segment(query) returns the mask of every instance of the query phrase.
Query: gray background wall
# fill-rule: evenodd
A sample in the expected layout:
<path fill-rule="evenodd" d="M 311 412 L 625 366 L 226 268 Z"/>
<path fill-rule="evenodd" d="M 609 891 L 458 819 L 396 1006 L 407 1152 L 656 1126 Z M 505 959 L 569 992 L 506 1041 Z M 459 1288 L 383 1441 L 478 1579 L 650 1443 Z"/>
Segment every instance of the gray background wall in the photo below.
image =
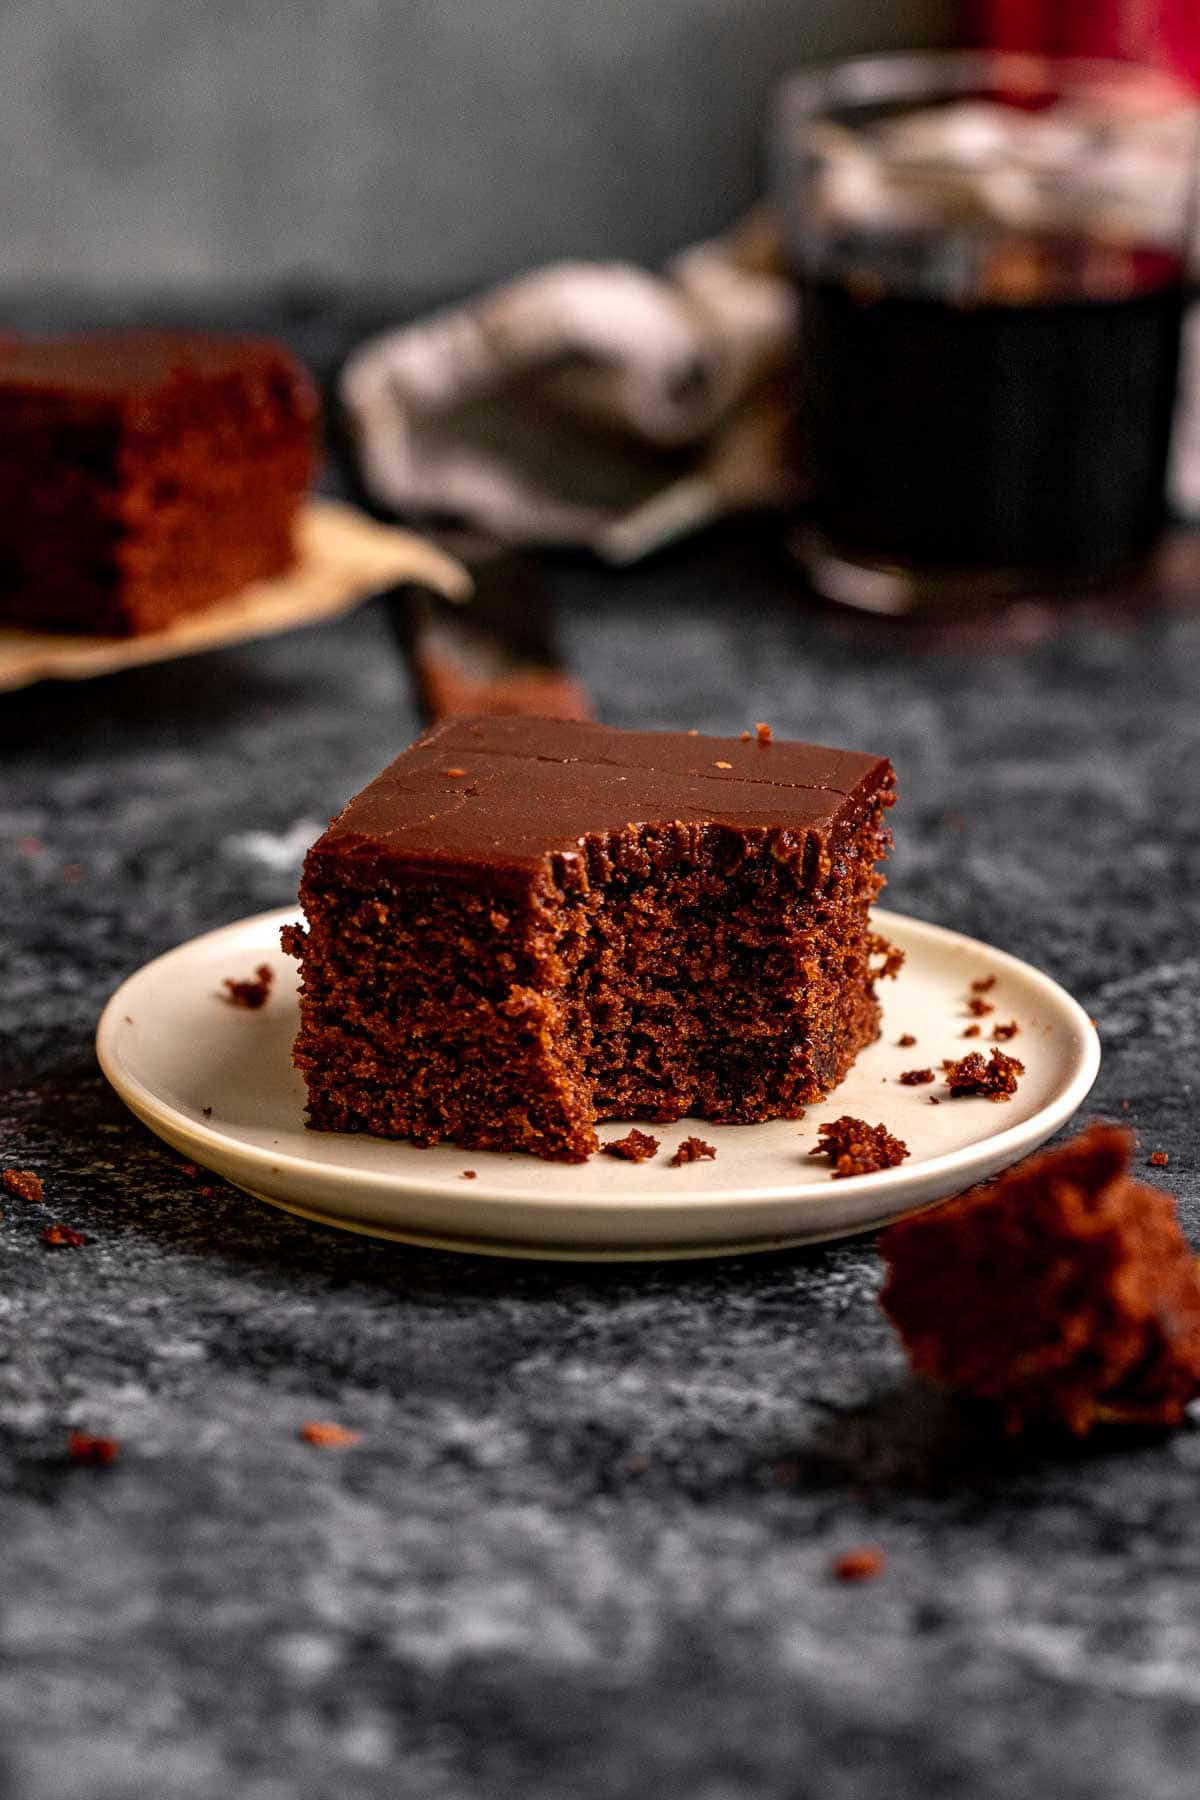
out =
<path fill-rule="evenodd" d="M 0 0 L 0 285 L 64 281 L 99 286 L 257 283 L 298 276 L 433 294 L 452 291 L 556 255 L 605 253 L 651 259 L 725 224 L 756 191 L 764 94 L 782 69 L 844 50 L 936 40 L 946 34 L 953 0 L 295 0 Z"/>

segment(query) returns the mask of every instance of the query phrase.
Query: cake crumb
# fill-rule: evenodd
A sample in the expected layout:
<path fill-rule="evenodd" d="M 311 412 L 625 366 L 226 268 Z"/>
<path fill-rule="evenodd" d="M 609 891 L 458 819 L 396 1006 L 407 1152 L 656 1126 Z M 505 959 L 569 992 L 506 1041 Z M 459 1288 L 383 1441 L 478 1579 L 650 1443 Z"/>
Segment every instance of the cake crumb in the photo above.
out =
<path fill-rule="evenodd" d="M 968 999 L 967 1006 L 968 1012 L 974 1017 L 979 1018 L 987 1015 L 995 1011 L 994 1004 L 977 995 Z"/>
<path fill-rule="evenodd" d="M 972 992 L 978 994 L 987 994 L 995 985 L 998 977 L 993 973 L 985 977 L 974 980 L 970 984 Z"/>
<path fill-rule="evenodd" d="M 991 1037 L 993 1041 L 1008 1041 L 1019 1034 L 1020 1027 L 1015 1020 L 1005 1022 L 998 1022 L 992 1026 Z"/>
<path fill-rule="evenodd" d="M 842 1553 L 835 1558 L 832 1566 L 834 1575 L 838 1580 L 849 1583 L 860 1582 L 872 1579 L 880 1575 L 886 1566 L 886 1559 L 883 1550 L 872 1546 L 863 1546 Z"/>
<path fill-rule="evenodd" d="M 915 1046 L 918 1041 L 915 1035 L 908 1033 L 903 1033 L 897 1041 L 898 1047 L 910 1048 Z"/>
<path fill-rule="evenodd" d="M 1025 1073 L 1024 1065 L 1016 1058 L 994 1048 L 985 1064 L 982 1053 L 974 1051 L 957 1060 L 945 1060 L 942 1065 L 951 1097 L 982 1097 L 994 1100 L 1007 1100 L 1017 1091 L 1018 1077 Z"/>
<path fill-rule="evenodd" d="M 1200 1390 L 1200 1281 L 1171 1197 L 1133 1178 L 1129 1168 L 1135 1140 L 1127 1129 L 1102 1122 L 938 1208 L 893 1225 L 879 1245 L 889 1269 L 880 1302 L 900 1334 L 915 1372 L 1000 1407 L 1012 1432 L 1036 1420 L 1053 1422 L 1080 1436 L 1099 1424 L 1178 1425 Z"/>
<path fill-rule="evenodd" d="M 873 1126 L 849 1115 L 818 1126 L 818 1145 L 808 1153 L 813 1156 L 827 1155 L 832 1163 L 834 1180 L 877 1172 L 897 1165 L 910 1155 L 906 1144 L 888 1132 L 882 1123 Z"/>
<path fill-rule="evenodd" d="M 41 1235 L 41 1241 L 48 1246 L 76 1248 L 84 1246 L 86 1240 L 81 1233 L 61 1223 L 56 1223 L 44 1229 Z"/>
<path fill-rule="evenodd" d="M 601 1146 L 602 1152 L 624 1160 L 639 1163 L 655 1156 L 659 1148 L 659 1140 L 633 1127 L 625 1138 L 610 1141 Z"/>
<path fill-rule="evenodd" d="M 903 1072 L 898 1078 L 900 1084 L 910 1086 L 925 1085 L 931 1083 L 935 1080 L 935 1071 L 931 1068 L 918 1068 Z"/>
<path fill-rule="evenodd" d="M 940 1099 L 936 1096 L 929 1096 L 929 1104 L 936 1106 L 940 1104 Z"/>
<path fill-rule="evenodd" d="M 716 768 L 724 770 L 731 770 L 733 765 L 727 761 L 718 760 L 713 764 Z"/>
<path fill-rule="evenodd" d="M 188 1179 L 193 1180 L 197 1178 L 199 1174 L 198 1166 L 193 1163 L 187 1162 L 180 1165 L 179 1173 Z"/>
<path fill-rule="evenodd" d="M 207 1118 L 212 1116 L 213 1109 L 211 1105 L 202 1108 L 202 1116 Z"/>
<path fill-rule="evenodd" d="M 33 1170 L 17 1169 L 6 1169 L 0 1177 L 5 1189 L 16 1197 L 30 1202 L 41 1203 L 44 1197 L 43 1181 Z"/>
<path fill-rule="evenodd" d="M 981 1037 L 982 1027 L 977 1023 L 966 1027 L 961 1035 L 963 1038 L 970 1039 Z"/>
<path fill-rule="evenodd" d="M 74 1461 L 95 1466 L 108 1466 L 117 1460 L 120 1453 L 120 1442 L 113 1437 L 97 1435 L 81 1430 L 73 1430 L 68 1434 L 67 1447 L 68 1454 Z"/>
<path fill-rule="evenodd" d="M 868 955 L 882 957 L 882 962 L 875 974 L 878 979 L 896 979 L 905 961 L 905 952 L 893 944 L 881 934 L 872 932 L 868 945 Z"/>
<path fill-rule="evenodd" d="M 1166 1168 L 1169 1164 L 1169 1154 L 1161 1150 L 1157 1150 L 1152 1152 L 1149 1158 L 1149 1165 L 1156 1168 Z"/>
<path fill-rule="evenodd" d="M 749 742 L 751 738 L 751 734 L 749 730 L 743 730 L 740 734 L 740 742 Z"/>
<path fill-rule="evenodd" d="M 467 773 L 465 769 L 457 767 L 449 767 L 444 772 L 447 776 L 456 778 L 465 777 Z"/>
<path fill-rule="evenodd" d="M 688 1136 L 681 1141 L 670 1161 L 670 1166 L 677 1167 L 692 1163 L 703 1158 L 715 1159 L 717 1152 L 713 1146 L 696 1136 Z"/>
<path fill-rule="evenodd" d="M 477 1172 L 473 1169 L 464 1169 L 461 1173 L 461 1179 L 473 1180 L 477 1178 Z"/>
<path fill-rule="evenodd" d="M 761 721 L 756 723 L 755 730 L 758 744 L 764 746 L 769 745 L 772 741 L 772 729 L 770 724 Z"/>
<path fill-rule="evenodd" d="M 695 737 L 699 735 L 698 728 L 689 728 L 684 735 L 691 737 Z"/>
<path fill-rule="evenodd" d="M 312 1420 L 304 1423 L 300 1429 L 300 1436 L 305 1443 L 320 1448 L 340 1448 L 353 1446 L 361 1442 L 362 1434 L 359 1430 L 343 1426 L 337 1422 Z"/>
<path fill-rule="evenodd" d="M 228 991 L 228 1003 L 256 1011 L 266 1004 L 274 977 L 270 966 L 264 963 L 257 966 L 254 979 L 247 980 L 225 979 L 223 985 Z"/>
<path fill-rule="evenodd" d="M 201 1187 L 198 1191 L 200 1197 L 204 1199 L 211 1199 L 217 1196 L 218 1189 L 214 1186 L 207 1185 Z"/>

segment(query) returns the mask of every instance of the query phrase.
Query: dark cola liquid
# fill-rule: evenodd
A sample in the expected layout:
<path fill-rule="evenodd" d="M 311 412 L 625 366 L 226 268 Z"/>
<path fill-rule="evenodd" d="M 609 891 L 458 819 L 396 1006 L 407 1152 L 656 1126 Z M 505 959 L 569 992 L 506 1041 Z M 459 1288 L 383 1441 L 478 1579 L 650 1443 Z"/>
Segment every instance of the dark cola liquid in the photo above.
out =
<path fill-rule="evenodd" d="M 854 559 L 944 571 L 983 569 L 1046 571 L 1079 578 L 1111 572 L 1150 548 L 1164 521 L 1166 469 L 1177 375 L 1184 287 L 1179 263 L 1155 253 L 1128 253 L 1112 297 L 1051 297 L 1023 303 L 984 298 L 971 304 L 878 286 L 860 275 L 801 281 L 806 397 L 814 487 L 814 522 L 831 547 Z"/>

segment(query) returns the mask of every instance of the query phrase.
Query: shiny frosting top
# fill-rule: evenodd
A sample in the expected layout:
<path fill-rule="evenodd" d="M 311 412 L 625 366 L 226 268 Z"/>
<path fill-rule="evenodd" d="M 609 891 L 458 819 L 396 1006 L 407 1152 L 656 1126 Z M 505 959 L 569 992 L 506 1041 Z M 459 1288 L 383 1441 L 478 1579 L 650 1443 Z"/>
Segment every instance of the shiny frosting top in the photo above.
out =
<path fill-rule="evenodd" d="M 311 852 L 310 868 L 332 861 L 449 873 L 457 866 L 523 870 L 543 869 L 549 856 L 578 850 L 585 842 L 632 826 L 718 824 L 736 829 L 827 834 L 856 816 L 876 792 L 891 785 L 892 771 L 886 758 L 803 743 L 622 730 L 595 724 L 531 718 L 461 718 L 438 723 L 351 800 Z"/>

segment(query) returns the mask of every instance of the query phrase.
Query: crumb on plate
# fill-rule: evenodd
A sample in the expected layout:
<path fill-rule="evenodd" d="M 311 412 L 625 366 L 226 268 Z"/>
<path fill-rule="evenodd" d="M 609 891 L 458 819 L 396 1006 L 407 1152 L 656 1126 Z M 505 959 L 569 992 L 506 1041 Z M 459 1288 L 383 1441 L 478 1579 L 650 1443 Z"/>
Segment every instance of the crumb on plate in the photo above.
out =
<path fill-rule="evenodd" d="M 1017 1059 L 993 1048 L 986 1062 L 981 1052 L 974 1051 L 957 1060 L 947 1059 L 942 1064 L 951 1098 L 980 1097 L 996 1101 L 1008 1100 L 1017 1090 L 1019 1077 L 1025 1073 L 1024 1065 Z"/>
<path fill-rule="evenodd" d="M 688 1136 L 681 1141 L 670 1160 L 670 1166 L 677 1167 L 692 1163 L 703 1158 L 715 1159 L 717 1154 L 716 1148 L 697 1136 Z"/>
<path fill-rule="evenodd" d="M 228 1003 L 252 1010 L 258 1010 L 266 1004 L 275 977 L 269 964 L 259 964 L 253 979 L 241 980 L 226 978 L 223 984 L 228 991 Z"/>
<path fill-rule="evenodd" d="M 609 1141 L 601 1146 L 602 1152 L 627 1161 L 640 1162 L 651 1158 L 656 1155 L 659 1148 L 659 1140 L 633 1127 L 625 1138 Z"/>
<path fill-rule="evenodd" d="M 818 1144 L 809 1154 L 813 1156 L 827 1155 L 833 1165 L 833 1178 L 845 1178 L 877 1172 L 897 1165 L 909 1156 L 909 1151 L 905 1143 L 892 1135 L 882 1123 L 872 1125 L 848 1115 L 818 1126 Z"/>

